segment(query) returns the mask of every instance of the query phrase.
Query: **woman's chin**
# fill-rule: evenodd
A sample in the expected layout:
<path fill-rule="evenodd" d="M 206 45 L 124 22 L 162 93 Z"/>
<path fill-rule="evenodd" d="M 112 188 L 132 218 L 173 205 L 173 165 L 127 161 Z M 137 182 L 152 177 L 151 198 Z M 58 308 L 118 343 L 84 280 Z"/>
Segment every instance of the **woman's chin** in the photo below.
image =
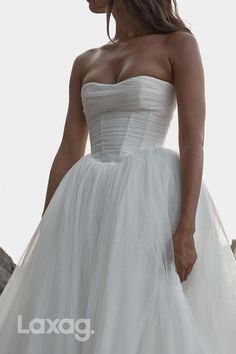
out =
<path fill-rule="evenodd" d="M 106 10 L 106 6 L 102 5 L 99 5 L 99 1 L 98 3 L 92 0 L 87 2 L 89 2 L 89 8 L 91 12 L 96 13 L 104 13 L 108 12 Z"/>

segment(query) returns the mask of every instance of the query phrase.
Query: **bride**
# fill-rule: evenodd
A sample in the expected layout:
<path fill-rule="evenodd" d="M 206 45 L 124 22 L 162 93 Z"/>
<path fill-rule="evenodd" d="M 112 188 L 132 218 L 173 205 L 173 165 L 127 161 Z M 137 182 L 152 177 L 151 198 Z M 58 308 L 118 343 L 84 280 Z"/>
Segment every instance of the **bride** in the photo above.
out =
<path fill-rule="evenodd" d="M 69 103 L 62 140 L 51 168 L 43 213 L 38 225 L 0 298 L 0 332 L 1 354 L 234 354 L 236 333 L 236 262 L 214 203 L 202 178 L 204 150 L 205 101 L 204 72 L 197 40 L 179 16 L 175 0 L 89 0 L 89 9 L 94 13 L 107 13 L 108 34 L 110 41 L 98 48 L 89 49 L 75 58 L 72 67 L 69 89 Z M 179 153 L 163 146 L 176 106 L 178 110 Z M 109 20 L 112 13 L 117 24 L 114 39 L 109 35 Z M 91 143 L 91 153 L 84 155 L 88 135 Z"/>

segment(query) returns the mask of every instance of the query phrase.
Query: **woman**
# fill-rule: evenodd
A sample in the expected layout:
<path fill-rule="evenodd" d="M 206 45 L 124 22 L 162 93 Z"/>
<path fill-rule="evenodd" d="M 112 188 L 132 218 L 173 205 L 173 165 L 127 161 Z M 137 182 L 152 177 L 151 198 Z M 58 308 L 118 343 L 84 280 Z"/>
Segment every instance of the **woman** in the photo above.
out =
<path fill-rule="evenodd" d="M 202 179 L 205 106 L 203 69 L 197 42 L 194 36 L 179 17 L 176 4 L 168 0 L 90 0 L 89 7 L 93 13 L 107 13 L 108 21 L 112 12 L 116 22 L 116 35 L 102 47 L 90 49 L 74 59 L 70 80 L 69 103 L 62 141 L 51 169 L 43 214 L 38 226 L 0 299 L 0 328 L 1 354 L 13 353 L 22 354 L 190 354 L 235 354 L 236 316 L 236 263 L 221 222 L 210 195 Z M 179 134 L 179 153 L 163 147 L 176 104 L 178 108 Z M 91 144 L 91 154 L 84 155 L 88 132 Z"/>

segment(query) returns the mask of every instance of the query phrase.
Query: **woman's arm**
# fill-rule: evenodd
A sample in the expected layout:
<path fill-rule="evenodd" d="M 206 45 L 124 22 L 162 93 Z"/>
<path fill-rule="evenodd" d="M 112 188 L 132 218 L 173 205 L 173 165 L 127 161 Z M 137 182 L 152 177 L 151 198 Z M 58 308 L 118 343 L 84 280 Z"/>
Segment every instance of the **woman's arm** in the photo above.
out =
<path fill-rule="evenodd" d="M 203 157 L 204 153 L 203 149 L 204 139 L 205 109 L 205 95 L 203 67 L 197 42 L 193 35 L 186 33 L 179 33 L 173 42 L 171 61 L 176 91 L 178 111 L 179 131 L 179 143 L 181 170 L 182 196 L 181 217 L 178 223 L 191 232 L 195 232 L 195 219 L 202 178 L 203 164 Z"/>
<path fill-rule="evenodd" d="M 64 130 L 61 142 L 52 164 L 49 176 L 45 202 L 42 217 L 54 193 L 62 178 L 69 169 L 84 155 L 85 151 L 88 134 L 88 129 L 85 117 L 82 109 L 81 96 L 80 92 L 81 90 L 81 79 L 82 63 L 84 55 L 82 54 L 74 60 L 71 72 L 69 83 L 69 101 Z"/>
<path fill-rule="evenodd" d="M 182 280 L 185 280 L 192 268 L 197 256 L 192 237 L 195 231 L 195 219 L 202 179 L 204 153 L 203 149 L 204 141 L 205 109 L 205 100 L 204 73 L 199 48 L 196 40 L 194 36 L 188 33 L 181 32 L 175 34 L 170 40 L 170 61 L 173 71 L 173 78 L 175 83 L 178 109 L 179 135 L 180 164 L 181 168 L 181 210 L 179 222 L 175 233 L 173 236 L 176 254 L 177 267 Z"/>

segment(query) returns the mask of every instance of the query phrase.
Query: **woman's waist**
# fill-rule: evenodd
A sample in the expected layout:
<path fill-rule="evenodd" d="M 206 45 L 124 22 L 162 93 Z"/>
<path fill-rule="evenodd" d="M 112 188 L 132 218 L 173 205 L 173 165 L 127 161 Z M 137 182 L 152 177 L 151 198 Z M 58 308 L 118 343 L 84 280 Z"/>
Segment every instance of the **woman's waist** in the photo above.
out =
<path fill-rule="evenodd" d="M 102 162 L 111 162 L 113 161 L 118 162 L 130 155 L 132 155 L 136 154 L 140 151 L 152 149 L 156 147 L 158 147 L 163 146 L 163 142 L 158 142 L 157 140 L 157 142 L 150 144 L 142 144 L 138 145 L 132 144 L 119 146 L 115 145 L 109 146 L 104 145 L 96 146 L 91 145 L 91 156 L 96 159 Z"/>

